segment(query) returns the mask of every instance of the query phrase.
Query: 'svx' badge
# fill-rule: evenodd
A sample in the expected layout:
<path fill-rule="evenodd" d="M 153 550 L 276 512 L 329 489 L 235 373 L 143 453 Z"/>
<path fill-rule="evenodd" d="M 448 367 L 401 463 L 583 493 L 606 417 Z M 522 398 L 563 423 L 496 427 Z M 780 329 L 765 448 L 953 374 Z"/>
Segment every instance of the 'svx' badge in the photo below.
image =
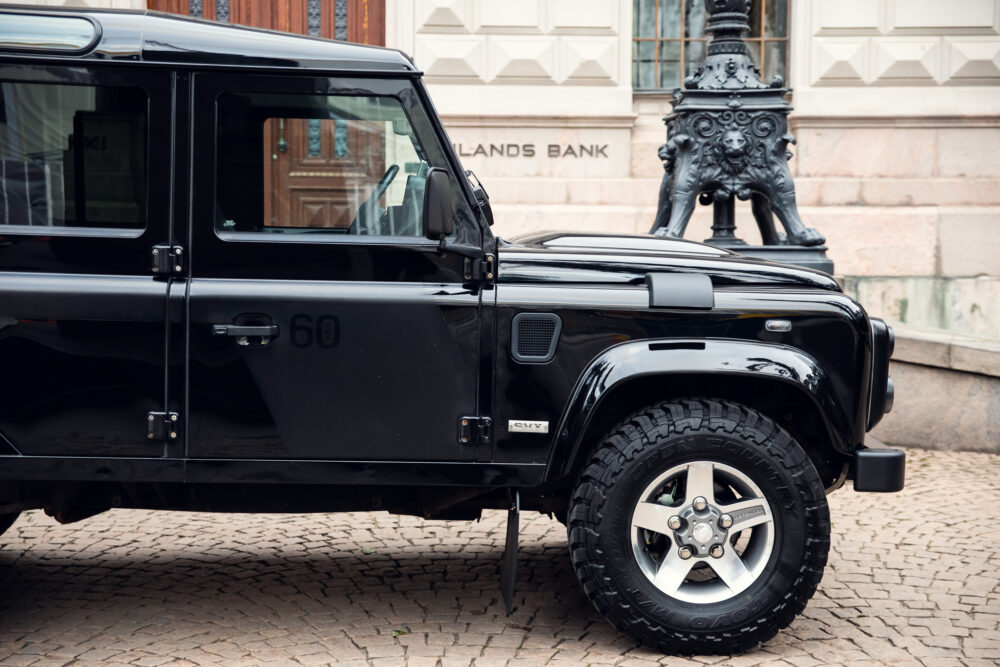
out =
<path fill-rule="evenodd" d="M 508 425 L 508 432 L 548 434 L 549 430 L 549 421 L 514 420 L 509 420 Z"/>

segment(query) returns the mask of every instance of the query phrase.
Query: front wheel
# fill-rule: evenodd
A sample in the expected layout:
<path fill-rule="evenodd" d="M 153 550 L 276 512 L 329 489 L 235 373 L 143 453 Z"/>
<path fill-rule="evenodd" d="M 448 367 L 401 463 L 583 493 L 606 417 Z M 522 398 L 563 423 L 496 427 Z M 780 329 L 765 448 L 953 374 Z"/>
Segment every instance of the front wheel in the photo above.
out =
<path fill-rule="evenodd" d="M 19 513 L 15 512 L 10 514 L 0 514 L 0 535 L 3 535 L 13 524 L 17 519 L 19 517 Z"/>
<path fill-rule="evenodd" d="M 744 651 L 774 636 L 800 613 L 817 588 L 828 556 L 830 523 L 823 484 L 812 462 L 791 436 L 768 418 L 744 406 L 719 400 L 699 399 L 662 403 L 635 414 L 617 426 L 595 450 L 571 498 L 569 516 L 570 555 L 577 575 L 594 605 L 616 627 L 645 644 L 672 653 L 728 653 Z"/>

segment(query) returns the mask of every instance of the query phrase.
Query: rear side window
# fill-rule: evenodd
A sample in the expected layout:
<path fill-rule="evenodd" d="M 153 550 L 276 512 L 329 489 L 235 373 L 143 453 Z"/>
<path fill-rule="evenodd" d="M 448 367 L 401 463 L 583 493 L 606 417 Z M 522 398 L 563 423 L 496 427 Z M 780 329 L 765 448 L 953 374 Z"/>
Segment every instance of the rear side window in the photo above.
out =
<path fill-rule="evenodd" d="M 145 92 L 138 88 L 119 86 L 83 86 L 0 81 L 0 228 L 6 232 L 43 231 L 36 228 L 102 228 L 114 230 L 142 230 L 146 224 L 148 99 Z"/>

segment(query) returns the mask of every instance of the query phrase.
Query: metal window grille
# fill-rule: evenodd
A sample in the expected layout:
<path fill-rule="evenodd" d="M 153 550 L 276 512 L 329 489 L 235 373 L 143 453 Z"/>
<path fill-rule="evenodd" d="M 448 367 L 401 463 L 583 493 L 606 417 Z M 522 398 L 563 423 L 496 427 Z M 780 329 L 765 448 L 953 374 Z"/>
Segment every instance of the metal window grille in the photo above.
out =
<path fill-rule="evenodd" d="M 704 0 L 633 0 L 633 89 L 639 92 L 659 92 L 680 87 L 685 77 L 693 74 L 706 55 L 705 13 Z M 746 40 L 757 63 L 761 68 L 763 80 L 768 81 L 777 74 L 787 79 L 790 14 L 791 0 L 751 0 L 751 30 Z"/>

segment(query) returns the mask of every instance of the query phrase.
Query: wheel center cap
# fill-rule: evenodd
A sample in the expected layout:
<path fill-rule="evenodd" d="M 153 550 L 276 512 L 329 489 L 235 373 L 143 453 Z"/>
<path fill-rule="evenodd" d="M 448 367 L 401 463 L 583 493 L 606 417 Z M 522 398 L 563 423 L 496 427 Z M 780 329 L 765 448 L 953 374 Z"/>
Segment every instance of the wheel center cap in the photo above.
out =
<path fill-rule="evenodd" d="M 712 528 L 708 523 L 699 523 L 693 527 L 692 534 L 691 534 L 694 539 L 704 544 L 712 540 L 715 531 Z"/>

